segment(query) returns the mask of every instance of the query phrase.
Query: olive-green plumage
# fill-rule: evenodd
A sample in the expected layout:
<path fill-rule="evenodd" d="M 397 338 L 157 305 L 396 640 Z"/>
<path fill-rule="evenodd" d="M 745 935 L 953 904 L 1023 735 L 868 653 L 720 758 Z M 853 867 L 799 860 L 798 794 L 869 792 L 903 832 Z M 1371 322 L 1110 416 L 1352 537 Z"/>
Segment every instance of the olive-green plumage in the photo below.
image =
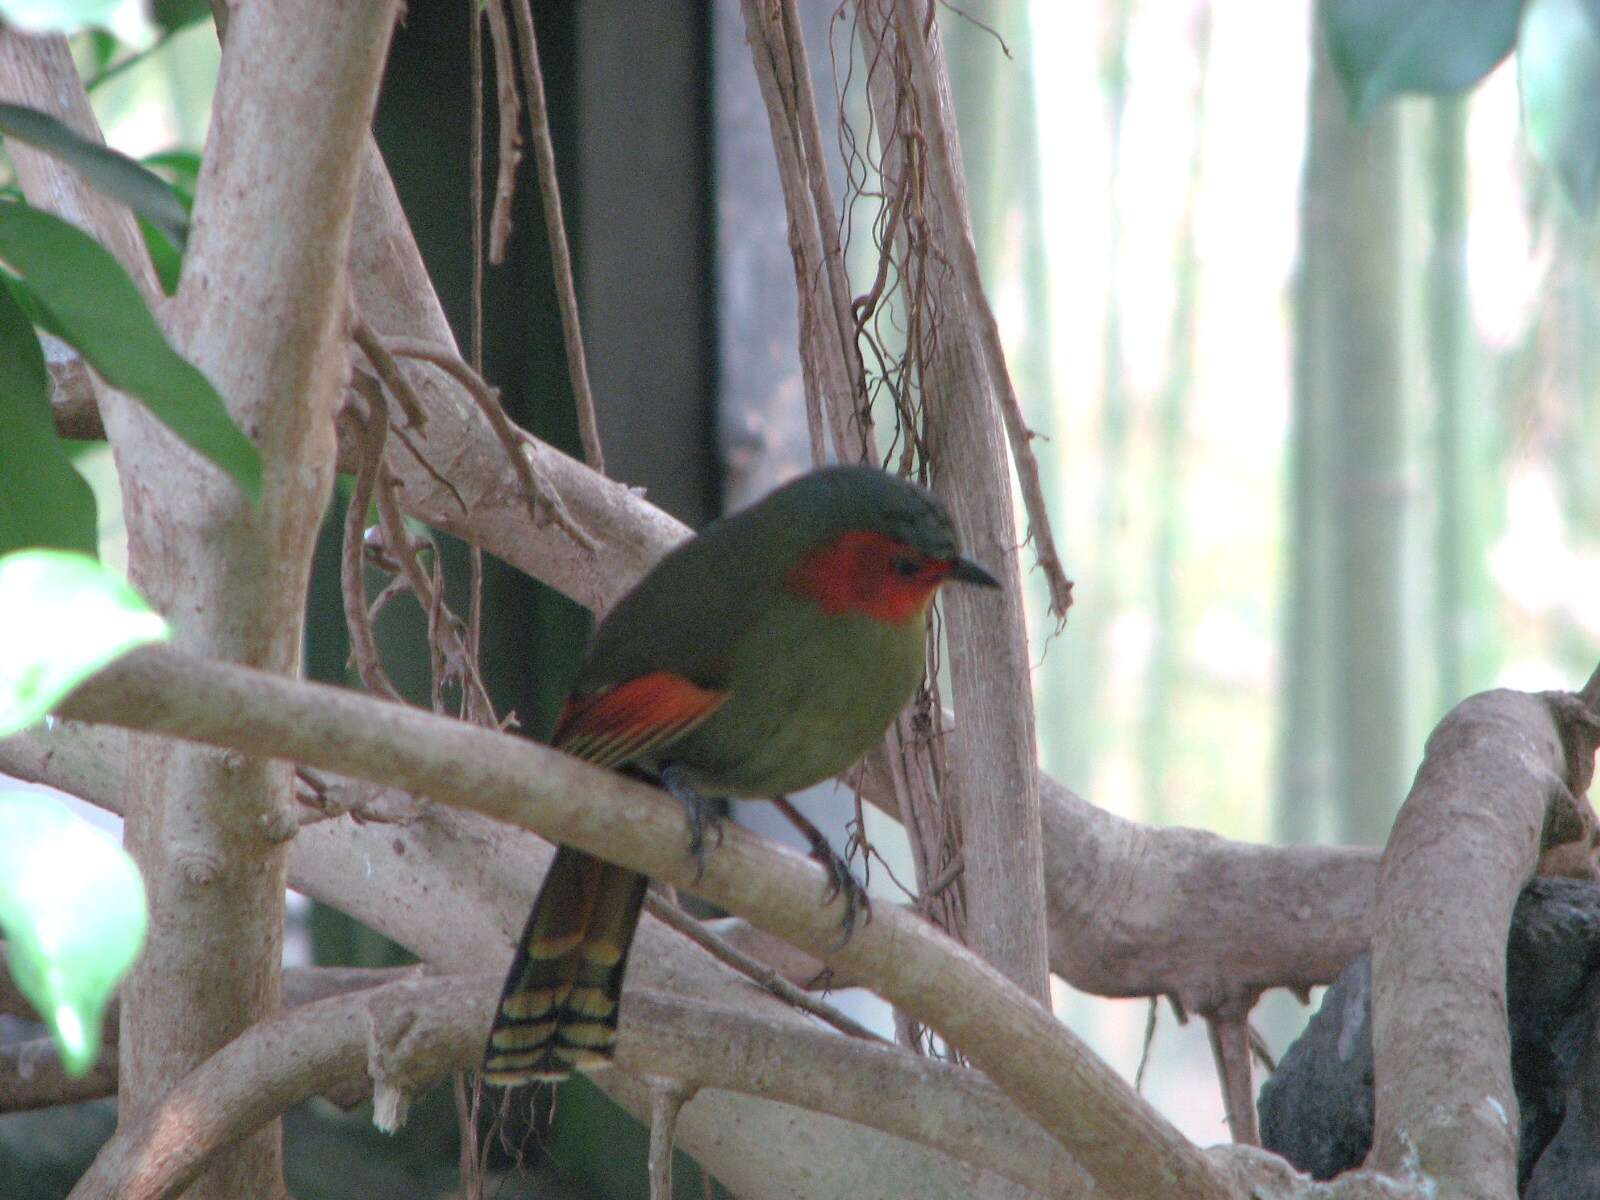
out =
<path fill-rule="evenodd" d="M 940 583 L 949 578 L 993 585 L 987 574 L 964 558 L 943 507 L 922 488 L 871 468 L 835 467 L 811 472 L 669 552 L 602 620 L 552 743 L 597 763 L 655 775 L 670 767 L 706 796 L 760 797 L 797 791 L 847 769 L 877 740 L 908 700 L 924 672 L 925 607 Z M 505 987 L 490 1040 L 484 1078 L 501 1086 L 559 1077 L 609 1059 L 625 962 L 646 884 L 642 876 L 562 846 L 531 914 Z"/>

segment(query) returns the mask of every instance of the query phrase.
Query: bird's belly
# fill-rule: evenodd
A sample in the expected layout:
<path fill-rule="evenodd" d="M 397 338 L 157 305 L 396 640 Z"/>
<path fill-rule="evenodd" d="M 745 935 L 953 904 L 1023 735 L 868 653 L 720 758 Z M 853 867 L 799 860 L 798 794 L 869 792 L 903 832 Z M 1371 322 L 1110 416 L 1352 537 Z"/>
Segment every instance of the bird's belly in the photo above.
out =
<path fill-rule="evenodd" d="M 737 666 L 729 701 L 703 725 L 673 745 L 663 757 L 686 768 L 697 785 L 708 794 L 765 796 L 798 791 L 848 769 L 879 739 L 912 694 L 923 670 L 922 624 L 888 626 L 862 618 L 826 618 L 838 624 L 822 631 L 783 627 L 753 638 Z"/>

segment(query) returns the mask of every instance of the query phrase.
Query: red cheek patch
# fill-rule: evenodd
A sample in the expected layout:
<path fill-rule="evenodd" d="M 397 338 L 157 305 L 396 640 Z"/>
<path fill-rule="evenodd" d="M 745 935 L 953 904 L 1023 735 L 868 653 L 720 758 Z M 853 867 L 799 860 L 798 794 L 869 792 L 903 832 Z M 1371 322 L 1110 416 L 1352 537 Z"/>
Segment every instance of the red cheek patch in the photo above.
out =
<path fill-rule="evenodd" d="M 901 624 L 921 613 L 948 571 L 948 564 L 927 558 L 884 534 L 868 531 L 849 531 L 807 556 L 790 573 L 786 582 L 791 591 L 815 602 L 827 615 L 861 614 L 886 623 Z M 896 562 L 908 558 L 921 565 L 916 575 L 904 575 L 897 569 Z"/>

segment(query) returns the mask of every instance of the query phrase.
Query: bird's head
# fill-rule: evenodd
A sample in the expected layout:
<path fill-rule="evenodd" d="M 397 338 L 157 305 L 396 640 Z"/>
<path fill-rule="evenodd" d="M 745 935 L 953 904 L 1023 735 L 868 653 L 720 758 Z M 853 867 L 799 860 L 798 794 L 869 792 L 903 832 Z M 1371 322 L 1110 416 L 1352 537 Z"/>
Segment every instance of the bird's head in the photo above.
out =
<path fill-rule="evenodd" d="M 799 519 L 811 534 L 784 582 L 790 591 L 810 599 L 829 615 L 858 614 L 897 624 L 921 615 L 940 585 L 950 580 L 994 588 L 1000 585 L 988 571 L 963 555 L 955 529 L 943 505 L 928 491 L 894 475 L 868 467 L 833 467 L 813 472 L 783 488 Z"/>

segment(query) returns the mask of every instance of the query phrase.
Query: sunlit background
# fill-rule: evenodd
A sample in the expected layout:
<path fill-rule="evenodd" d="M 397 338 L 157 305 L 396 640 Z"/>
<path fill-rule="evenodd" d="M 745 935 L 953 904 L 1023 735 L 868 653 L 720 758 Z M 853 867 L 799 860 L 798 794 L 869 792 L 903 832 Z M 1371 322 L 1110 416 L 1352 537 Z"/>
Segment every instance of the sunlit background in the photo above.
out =
<path fill-rule="evenodd" d="M 1382 478 L 1307 478 L 1294 464 L 1341 431 L 1296 352 L 1296 291 L 1315 41 L 1306 1 L 1038 0 L 970 8 L 993 32 L 944 11 L 978 244 L 1044 473 L 1057 537 L 1078 588 L 1069 624 L 1056 634 L 1036 602 L 1032 642 L 1043 766 L 1098 806 L 1131 818 L 1204 827 L 1234 838 L 1335 840 L 1347 829 L 1332 701 L 1343 657 L 1327 614 L 1361 590 L 1377 591 L 1403 651 L 1360 687 L 1398 697 L 1403 768 L 1374 803 L 1397 808 L 1429 727 L 1462 696 L 1489 686 L 1572 687 L 1589 674 L 1600 635 L 1600 419 L 1591 394 L 1600 369 L 1591 237 L 1523 146 L 1514 66 L 1504 66 L 1477 89 L 1454 127 L 1431 100 L 1398 104 L 1402 252 L 1393 265 L 1404 361 L 1400 440 Z M 92 89 L 109 141 L 134 156 L 202 146 L 218 55 L 210 27 L 192 27 Z M 1202 1026 L 1179 1027 L 1162 1007 L 1143 1089 L 1187 1134 L 1204 1143 L 1226 1140 L 1223 1110 Z M 1332 572 L 1326 542 L 1352 487 L 1388 488 L 1403 547 L 1398 563 Z M 1148 1004 L 1088 999 L 1057 983 L 1061 1015 L 1131 1080 L 1144 1047 Z M 1436 280 L 1465 298 L 1465 338 L 1453 351 L 1464 385 L 1444 394 L 1432 314 Z M 1443 203 L 1465 213 L 1464 274 L 1452 279 L 1429 268 Z M 111 562 L 120 528 L 108 451 L 94 448 L 78 460 L 96 483 Z M 1258 1011 L 1258 1024 L 1278 1053 L 1305 1018 L 1292 998 L 1274 995 Z M 1440 140 L 1458 135 L 1467 166 L 1464 190 L 1452 201 L 1440 188 Z M 1315 555 L 1307 621 L 1294 622 L 1296 556 Z M 1292 664 L 1299 664 L 1303 720 L 1286 725 Z M 1296 538 L 1296 499 L 1322 540 Z M 86 76 L 100 71 L 84 46 Z"/>

